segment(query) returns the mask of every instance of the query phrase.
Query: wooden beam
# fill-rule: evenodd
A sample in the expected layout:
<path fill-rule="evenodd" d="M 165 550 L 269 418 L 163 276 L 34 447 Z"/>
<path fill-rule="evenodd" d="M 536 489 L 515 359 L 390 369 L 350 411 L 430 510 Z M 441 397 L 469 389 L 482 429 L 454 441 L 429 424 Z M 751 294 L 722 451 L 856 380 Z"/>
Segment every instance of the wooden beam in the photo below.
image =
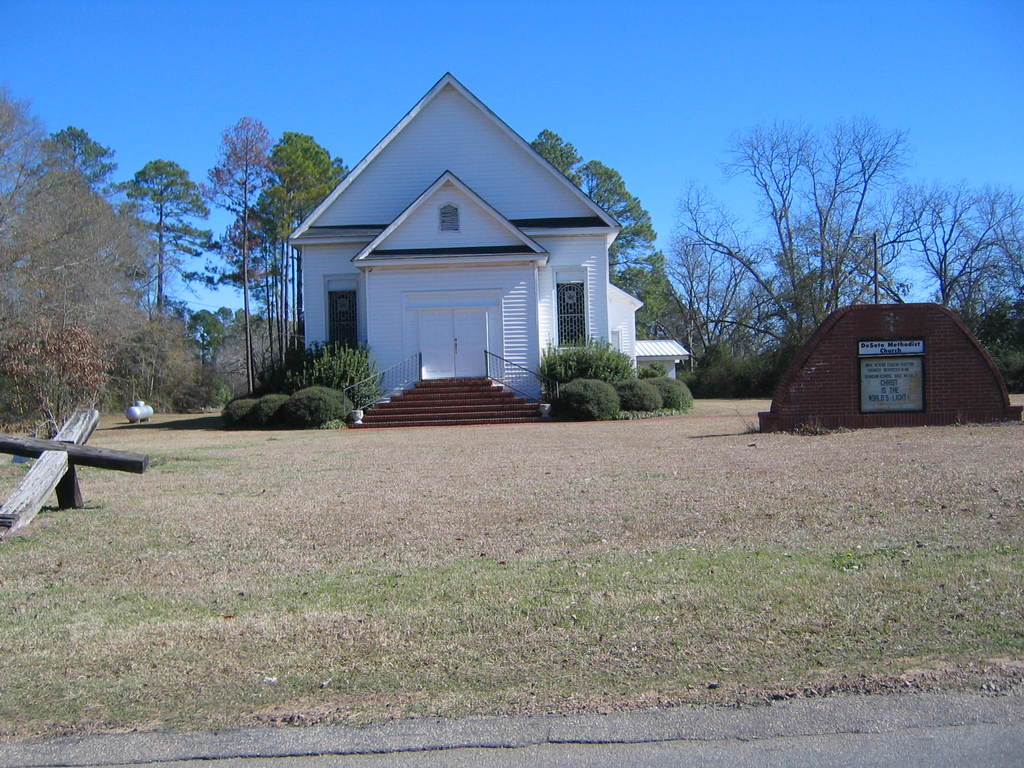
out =
<path fill-rule="evenodd" d="M 49 451 L 65 452 L 72 464 L 77 465 L 139 473 L 143 473 L 148 465 L 148 456 L 144 454 L 82 445 L 63 441 L 59 434 L 55 440 L 45 440 L 4 434 L 0 434 L 0 452 L 32 458 L 36 458 Z"/>
<path fill-rule="evenodd" d="M 9 498 L 0 507 L 0 525 L 10 526 L 12 531 L 29 524 L 66 474 L 69 467 L 69 455 L 66 450 L 47 450 L 41 453 Z M 89 438 L 95 429 L 99 419 L 98 410 L 76 411 L 57 434 L 56 440 L 74 443 L 83 442 Z M 82 499 L 75 477 L 69 481 L 74 487 L 63 487 L 62 497 Z"/>

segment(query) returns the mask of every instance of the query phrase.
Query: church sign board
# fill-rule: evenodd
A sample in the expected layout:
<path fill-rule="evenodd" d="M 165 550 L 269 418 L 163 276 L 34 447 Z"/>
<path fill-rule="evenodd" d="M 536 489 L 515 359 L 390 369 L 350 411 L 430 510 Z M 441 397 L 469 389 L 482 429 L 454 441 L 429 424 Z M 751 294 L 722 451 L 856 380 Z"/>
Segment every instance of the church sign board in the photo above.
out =
<path fill-rule="evenodd" d="M 953 312 L 935 303 L 856 305 L 841 308 L 828 317 L 796 355 L 777 386 L 770 410 L 759 414 L 761 432 L 789 430 L 811 426 L 818 428 L 908 426 L 1020 420 L 1023 407 L 1010 405 L 1006 386 L 987 351 Z"/>
<path fill-rule="evenodd" d="M 865 413 L 881 413 L 895 411 L 924 411 L 923 366 L 924 340 L 892 340 L 860 341 L 858 345 L 858 355 L 860 359 L 860 412 Z"/>

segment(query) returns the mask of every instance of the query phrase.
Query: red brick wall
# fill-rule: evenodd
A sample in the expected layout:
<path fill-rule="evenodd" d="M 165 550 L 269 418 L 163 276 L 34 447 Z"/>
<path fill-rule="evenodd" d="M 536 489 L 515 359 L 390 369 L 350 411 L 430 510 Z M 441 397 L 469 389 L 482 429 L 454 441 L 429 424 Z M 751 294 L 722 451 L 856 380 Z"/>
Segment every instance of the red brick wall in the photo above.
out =
<path fill-rule="evenodd" d="M 792 429 L 803 425 L 826 428 L 904 426 L 1020 420 L 1021 406 L 1010 406 L 1006 387 L 989 355 L 955 314 L 938 304 L 913 304 L 857 305 L 842 308 L 828 317 L 797 355 L 776 389 L 770 412 L 759 413 L 761 431 L 767 432 Z M 859 340 L 924 339 L 924 363 L 924 412 L 860 413 Z"/>

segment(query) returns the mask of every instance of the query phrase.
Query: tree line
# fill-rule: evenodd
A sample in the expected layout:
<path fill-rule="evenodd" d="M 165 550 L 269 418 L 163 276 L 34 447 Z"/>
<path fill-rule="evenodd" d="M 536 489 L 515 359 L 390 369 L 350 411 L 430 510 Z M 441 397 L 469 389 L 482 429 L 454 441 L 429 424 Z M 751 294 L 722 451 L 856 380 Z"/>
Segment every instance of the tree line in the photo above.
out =
<path fill-rule="evenodd" d="M 275 141 L 259 120 L 245 116 L 222 133 L 216 165 L 199 182 L 173 160 L 153 159 L 126 179 L 116 180 L 115 152 L 75 126 L 48 135 L 27 104 L 0 90 L 0 375 L 4 389 L 0 422 L 50 412 L 57 388 L 78 385 L 111 408 L 140 397 L 165 410 L 215 406 L 234 394 L 252 391 L 303 348 L 301 258 L 287 243 L 287 234 L 345 177 L 346 165 L 307 134 L 286 131 Z M 724 167 L 730 181 L 747 189 L 757 211 L 732 212 L 695 183 L 684 189 L 670 246 L 658 251 L 652 218 L 615 168 L 582 156 L 575 146 L 550 130 L 541 131 L 531 146 L 623 226 L 609 253 L 611 281 L 645 302 L 636 319 L 639 338 L 678 338 L 693 352 L 696 365 L 689 378 L 698 396 L 767 395 L 790 355 L 831 311 L 850 303 L 928 297 L 956 311 L 988 346 L 1013 387 L 1024 388 L 1024 200 L 1011 188 L 916 182 L 907 177 L 908 148 L 906 135 L 860 119 L 819 130 L 784 123 L 754 128 L 733 141 Z M 242 292 L 243 309 L 191 310 L 179 289 L 196 284 L 233 286 Z M 232 215 L 228 228 L 217 236 L 203 227 L 213 205 Z M 73 339 L 71 358 L 60 342 Z"/>
<path fill-rule="evenodd" d="M 281 365 L 302 346 L 301 260 L 287 244 L 287 235 L 345 175 L 345 165 L 307 134 L 286 132 L 274 142 L 260 121 L 246 116 L 222 133 L 217 163 L 200 182 L 173 160 L 153 159 L 125 180 L 116 180 L 115 152 L 74 125 L 49 135 L 27 105 L 0 89 L 0 386 L 0 422 L 14 423 L 27 418 L 48 421 L 52 430 L 70 391 L 82 392 L 86 400 L 119 410 L 128 399 L 145 399 L 161 409 L 189 409 L 221 404 L 235 393 L 252 390 L 263 373 Z M 234 286 L 243 292 L 243 309 L 191 310 L 179 289 L 195 283 Z M 213 205 L 231 213 L 231 224 L 218 237 L 203 227 Z"/>
<path fill-rule="evenodd" d="M 670 246 L 665 253 L 657 251 L 650 217 L 614 170 L 594 161 L 584 162 L 573 146 L 551 131 L 543 131 L 532 145 L 624 226 L 611 255 L 611 280 L 646 303 L 638 315 L 638 337 L 679 339 L 693 352 L 696 370 L 688 378 L 699 396 L 769 396 L 789 357 L 833 310 L 854 303 L 933 300 L 955 311 L 988 347 L 1013 390 L 1024 391 L 1024 197 L 1007 187 L 917 182 L 908 177 L 908 145 L 905 133 L 886 130 L 869 120 L 851 120 L 821 130 L 781 123 L 753 128 L 733 141 L 724 167 L 728 180 L 745 188 L 756 212 L 733 212 L 695 183 L 684 189 Z"/>

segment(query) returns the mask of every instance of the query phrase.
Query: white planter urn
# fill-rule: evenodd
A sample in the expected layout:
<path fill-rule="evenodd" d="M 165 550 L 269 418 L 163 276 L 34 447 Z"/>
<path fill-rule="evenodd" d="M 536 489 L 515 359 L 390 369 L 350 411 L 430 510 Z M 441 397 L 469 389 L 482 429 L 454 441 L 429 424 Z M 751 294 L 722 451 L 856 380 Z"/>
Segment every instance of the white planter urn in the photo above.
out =
<path fill-rule="evenodd" d="M 362 424 L 362 421 L 364 413 L 362 409 L 354 409 L 350 414 L 350 422 L 353 424 Z"/>

